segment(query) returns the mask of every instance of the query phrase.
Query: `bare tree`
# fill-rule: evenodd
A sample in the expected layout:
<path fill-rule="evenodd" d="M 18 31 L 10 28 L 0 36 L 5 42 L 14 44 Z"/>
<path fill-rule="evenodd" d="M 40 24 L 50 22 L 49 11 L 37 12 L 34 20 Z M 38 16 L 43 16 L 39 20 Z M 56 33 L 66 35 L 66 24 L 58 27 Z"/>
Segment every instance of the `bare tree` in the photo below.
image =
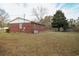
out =
<path fill-rule="evenodd" d="M 32 12 L 33 14 L 37 19 L 40 23 L 44 20 L 43 19 L 47 12 L 47 9 L 43 7 L 36 7 L 38 8 L 33 8 Z"/>
<path fill-rule="evenodd" d="M 42 20 L 42 24 L 43 24 L 49 29 L 53 28 L 51 26 L 53 16 L 45 16 L 43 22 Z"/>
<path fill-rule="evenodd" d="M 10 16 L 8 14 L 4 9 L 0 9 L 0 27 L 3 27 L 5 25 L 3 24 L 7 22 L 7 18 Z"/>

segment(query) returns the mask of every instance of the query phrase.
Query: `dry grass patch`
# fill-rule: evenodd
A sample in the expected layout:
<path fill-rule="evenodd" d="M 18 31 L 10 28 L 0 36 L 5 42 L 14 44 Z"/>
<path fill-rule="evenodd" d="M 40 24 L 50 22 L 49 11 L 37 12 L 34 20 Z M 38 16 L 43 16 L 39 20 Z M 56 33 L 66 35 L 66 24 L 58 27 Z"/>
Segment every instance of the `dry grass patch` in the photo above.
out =
<path fill-rule="evenodd" d="M 79 33 L 75 32 L 42 32 L 44 33 L 34 34 L 20 33 L 0 33 L 0 55 L 46 55 L 44 56 L 48 55 L 46 56 L 51 55 L 79 55 Z"/>

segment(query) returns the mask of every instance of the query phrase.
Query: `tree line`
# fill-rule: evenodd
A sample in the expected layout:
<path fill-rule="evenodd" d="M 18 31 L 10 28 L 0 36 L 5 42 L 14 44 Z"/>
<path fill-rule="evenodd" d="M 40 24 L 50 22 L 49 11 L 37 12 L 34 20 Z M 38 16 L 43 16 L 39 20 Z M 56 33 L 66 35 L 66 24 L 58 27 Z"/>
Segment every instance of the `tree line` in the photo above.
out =
<path fill-rule="evenodd" d="M 54 15 L 45 17 L 47 13 L 47 9 L 43 7 L 36 7 L 38 8 L 33 8 L 32 11 L 32 15 L 36 17 L 37 20 L 33 20 L 35 21 L 39 21 L 38 22 L 47 26 L 48 27 L 53 28 L 57 28 L 59 32 L 60 31 L 62 27 L 63 31 L 67 31 L 67 29 L 72 28 L 73 29 L 77 29 L 79 32 L 79 18 L 76 20 L 73 19 L 67 20 L 63 12 L 61 11 L 63 10 L 57 10 L 55 14 Z M 0 27 L 4 27 L 7 21 L 8 16 L 9 17 L 8 13 L 3 9 L 0 9 Z M 46 21 L 46 19 L 47 19 L 47 20 Z"/>

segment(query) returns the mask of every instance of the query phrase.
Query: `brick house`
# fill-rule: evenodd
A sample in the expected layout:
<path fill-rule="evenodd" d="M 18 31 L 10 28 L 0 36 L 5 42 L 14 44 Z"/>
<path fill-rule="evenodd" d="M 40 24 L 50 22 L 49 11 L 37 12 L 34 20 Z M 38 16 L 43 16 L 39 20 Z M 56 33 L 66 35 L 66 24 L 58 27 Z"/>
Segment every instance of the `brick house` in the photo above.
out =
<path fill-rule="evenodd" d="M 33 33 L 34 31 L 41 32 L 46 30 L 46 29 L 45 25 L 44 25 L 31 21 L 18 17 L 17 18 L 11 21 L 10 22 L 9 26 L 10 32 L 22 32 Z M 21 22 L 18 21 L 22 20 L 21 21 Z M 14 22 L 15 21 L 17 22 Z"/>

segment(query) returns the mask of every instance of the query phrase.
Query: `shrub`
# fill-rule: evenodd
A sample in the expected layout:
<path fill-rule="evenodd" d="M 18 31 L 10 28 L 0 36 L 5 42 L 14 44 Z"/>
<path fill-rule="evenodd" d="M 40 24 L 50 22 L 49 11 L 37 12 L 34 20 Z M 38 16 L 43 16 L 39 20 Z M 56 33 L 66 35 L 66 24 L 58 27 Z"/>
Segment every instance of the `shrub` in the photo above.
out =
<path fill-rule="evenodd" d="M 76 32 L 79 32 L 79 26 L 77 26 L 72 29 Z"/>

